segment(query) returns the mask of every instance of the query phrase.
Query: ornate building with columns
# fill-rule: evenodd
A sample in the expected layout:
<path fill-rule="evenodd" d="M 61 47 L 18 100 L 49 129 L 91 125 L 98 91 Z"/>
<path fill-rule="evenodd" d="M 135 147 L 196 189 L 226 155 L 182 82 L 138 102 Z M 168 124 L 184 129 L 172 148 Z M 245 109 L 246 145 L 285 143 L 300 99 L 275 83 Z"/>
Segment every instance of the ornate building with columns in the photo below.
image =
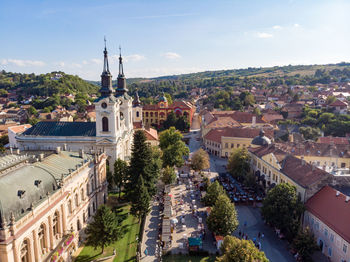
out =
<path fill-rule="evenodd" d="M 78 152 L 62 151 L 58 148 L 54 152 L 44 151 L 27 154 L 11 154 L 0 158 L 0 262 L 71 261 L 71 255 L 77 248 L 84 238 L 84 229 L 87 224 L 91 220 L 99 205 L 105 203 L 107 195 L 106 164 L 107 157 L 105 153 L 95 154 L 87 154 L 82 151 Z"/>
<path fill-rule="evenodd" d="M 119 71 L 117 79 L 117 87 L 115 90 L 112 85 L 112 76 L 110 72 L 106 46 L 104 52 L 104 65 L 101 80 L 100 96 L 95 102 L 96 118 L 96 122 L 40 122 L 16 137 L 18 147 L 22 150 L 53 150 L 57 147 L 65 147 L 69 150 L 76 151 L 82 149 L 87 152 L 99 152 L 101 150 L 107 154 L 109 162 L 114 163 L 116 159 L 127 160 L 131 154 L 131 147 L 133 136 L 133 100 L 128 94 L 121 53 L 119 57 Z M 109 166 L 113 169 L 113 163 Z"/>

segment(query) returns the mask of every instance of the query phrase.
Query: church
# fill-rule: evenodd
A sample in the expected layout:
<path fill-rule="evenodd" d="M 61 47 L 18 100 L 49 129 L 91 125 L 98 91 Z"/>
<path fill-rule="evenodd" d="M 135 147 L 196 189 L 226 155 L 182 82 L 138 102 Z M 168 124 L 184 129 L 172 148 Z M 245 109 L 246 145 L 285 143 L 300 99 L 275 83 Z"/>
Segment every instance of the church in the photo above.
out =
<path fill-rule="evenodd" d="M 55 150 L 58 146 L 65 150 L 78 152 L 80 150 L 87 152 L 104 152 L 108 157 L 109 163 L 114 163 L 116 159 L 128 160 L 131 154 L 131 148 L 133 136 L 133 100 L 128 94 L 123 67 L 122 56 L 119 56 L 119 71 L 117 79 L 117 88 L 113 90 L 112 81 L 112 75 L 109 68 L 107 49 L 105 45 L 104 52 L 104 64 L 101 79 L 100 97 L 95 102 L 96 118 L 96 122 L 40 122 L 35 125 L 16 137 L 19 149 L 24 150 Z"/>

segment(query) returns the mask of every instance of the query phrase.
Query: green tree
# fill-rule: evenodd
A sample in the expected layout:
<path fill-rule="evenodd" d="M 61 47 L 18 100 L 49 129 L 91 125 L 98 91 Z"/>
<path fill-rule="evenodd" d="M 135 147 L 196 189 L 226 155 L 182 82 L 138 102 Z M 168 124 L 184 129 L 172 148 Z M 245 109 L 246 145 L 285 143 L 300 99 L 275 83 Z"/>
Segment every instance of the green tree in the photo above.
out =
<path fill-rule="evenodd" d="M 32 115 L 36 116 L 38 113 L 36 109 L 34 108 L 36 107 L 30 106 L 28 109 L 28 110 L 29 115 L 33 116 Z"/>
<path fill-rule="evenodd" d="M 225 194 L 225 191 L 218 181 L 215 181 L 207 186 L 206 194 L 203 200 L 205 204 L 205 205 L 212 206 L 216 203 L 217 200 L 220 195 Z"/>
<path fill-rule="evenodd" d="M 114 177 L 114 183 L 118 186 L 119 190 L 119 198 L 120 200 L 122 188 L 125 184 L 127 177 L 128 171 L 128 167 L 127 162 L 122 160 L 119 158 L 115 161 L 114 166 L 114 174 L 113 179 Z"/>
<path fill-rule="evenodd" d="M 332 96 L 328 96 L 326 99 L 326 104 L 328 105 L 336 101 L 336 97 L 331 95 Z"/>
<path fill-rule="evenodd" d="M 237 238 L 233 236 L 226 236 L 221 246 L 221 250 L 223 255 L 216 259 L 217 262 L 266 262 L 270 261 L 266 258 L 264 251 L 260 251 L 256 248 L 251 240 L 243 240 Z"/>
<path fill-rule="evenodd" d="M 39 122 L 39 119 L 38 119 L 34 117 L 29 119 L 28 118 L 28 123 L 32 125 L 33 126 Z"/>
<path fill-rule="evenodd" d="M 127 190 L 127 194 L 130 201 L 136 201 L 135 199 L 136 195 L 135 190 L 135 186 L 139 180 L 139 176 L 142 176 L 145 182 L 148 191 L 154 191 L 156 179 L 157 179 L 152 171 L 152 151 L 150 146 L 146 142 L 146 136 L 142 130 L 137 130 L 134 134 L 130 164 L 128 182 L 126 185 Z"/>
<path fill-rule="evenodd" d="M 163 169 L 161 179 L 163 183 L 167 185 L 170 184 L 174 183 L 176 179 L 176 174 L 174 168 L 168 166 Z"/>
<path fill-rule="evenodd" d="M 304 207 L 297 195 L 296 187 L 287 183 L 279 184 L 269 191 L 266 197 L 263 202 L 261 210 L 262 215 L 267 222 L 272 225 L 288 233 L 296 233 L 298 232 L 291 232 L 294 231 L 294 227 L 299 221 L 301 215 L 304 210 Z"/>
<path fill-rule="evenodd" d="M 259 108 L 257 107 L 256 106 L 253 110 L 253 113 L 258 116 L 261 116 L 261 112 Z"/>
<path fill-rule="evenodd" d="M 218 198 L 209 215 L 207 219 L 208 228 L 214 233 L 218 235 L 224 236 L 231 235 L 238 226 L 237 213 L 234 204 L 230 200 L 225 194 L 221 194 Z"/>
<path fill-rule="evenodd" d="M 182 140 L 183 137 L 181 133 L 174 128 L 176 127 L 170 127 L 170 128 L 160 133 L 159 137 L 160 143 L 159 145 L 162 150 L 163 154 L 162 158 L 164 167 L 169 166 L 174 166 L 181 167 L 184 163 L 184 157 L 189 155 L 189 149 L 186 145 Z"/>
<path fill-rule="evenodd" d="M 208 153 L 201 148 L 200 149 L 193 153 L 191 160 L 191 166 L 193 170 L 198 171 L 205 169 L 209 169 L 210 168 L 210 164 L 209 157 Z"/>
<path fill-rule="evenodd" d="M 237 179 L 241 181 L 243 180 L 245 176 L 249 173 L 250 169 L 250 157 L 247 149 L 245 148 L 238 148 L 234 149 L 228 160 L 227 169 L 232 176 Z"/>
<path fill-rule="evenodd" d="M 132 201 L 131 206 L 130 212 L 134 215 L 139 218 L 139 223 L 143 217 L 147 215 L 150 210 L 150 199 L 151 199 L 149 194 L 147 188 L 144 183 L 143 177 L 140 175 L 139 177 L 136 185 L 134 185 L 135 187 L 134 193 L 135 195 L 134 201 Z"/>
<path fill-rule="evenodd" d="M 169 105 L 171 105 L 173 102 L 172 96 L 168 93 L 164 93 L 165 97 L 167 98 L 168 104 Z"/>
<path fill-rule="evenodd" d="M 300 126 L 299 131 L 303 136 L 304 138 L 308 140 L 312 140 L 316 141 L 321 135 L 321 132 L 319 128 L 315 128 L 308 126 L 306 127 L 301 127 Z"/>
<path fill-rule="evenodd" d="M 311 231 L 307 226 L 305 229 L 300 228 L 297 235 L 296 236 L 293 241 L 293 245 L 294 247 L 298 252 L 302 259 L 302 261 L 308 262 L 312 262 L 313 261 L 311 257 L 314 252 L 315 251 L 319 249 L 319 248 L 315 240 L 315 238 Z"/>
<path fill-rule="evenodd" d="M 94 217 L 94 219 L 87 227 L 85 231 L 87 235 L 87 243 L 85 244 L 92 246 L 96 249 L 98 247 L 102 248 L 102 253 L 104 252 L 104 248 L 115 241 L 118 240 L 121 235 L 121 229 L 120 224 L 115 214 L 111 210 L 111 209 L 104 205 L 101 205 L 98 209 Z"/>
<path fill-rule="evenodd" d="M 177 119 L 176 120 L 176 116 L 174 112 L 172 111 L 167 115 L 167 119 L 163 122 L 163 128 L 165 129 L 169 129 L 171 127 L 175 127 Z"/>

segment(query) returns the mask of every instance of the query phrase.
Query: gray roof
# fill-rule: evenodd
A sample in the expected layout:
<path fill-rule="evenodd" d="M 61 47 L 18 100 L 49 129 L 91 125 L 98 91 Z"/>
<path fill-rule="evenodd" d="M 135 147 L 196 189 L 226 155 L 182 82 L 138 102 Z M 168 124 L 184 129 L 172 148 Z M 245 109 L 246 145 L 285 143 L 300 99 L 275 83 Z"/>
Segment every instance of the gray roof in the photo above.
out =
<path fill-rule="evenodd" d="M 37 162 L 32 164 L 28 164 L 19 168 L 0 175 L 0 222 L 2 223 L 5 218 L 8 224 L 10 222 L 11 212 L 17 220 L 31 210 L 31 205 L 36 206 L 42 201 L 47 198 L 47 193 L 51 194 L 55 191 L 59 189 L 59 182 L 63 176 L 67 176 L 83 164 L 93 159 L 93 156 L 85 153 L 83 158 L 79 157 L 79 153 L 62 151 L 58 154 L 53 154 L 47 157 L 41 162 Z M 20 192 L 24 192 L 22 197 Z"/>
<path fill-rule="evenodd" d="M 47 122 L 43 121 L 38 123 L 24 132 L 21 135 L 41 136 L 89 136 L 91 137 L 96 136 L 96 122 Z"/>
<path fill-rule="evenodd" d="M 271 140 L 267 137 L 265 136 L 265 132 L 262 130 L 261 129 L 259 136 L 255 137 L 252 141 L 251 143 L 252 145 L 256 145 L 260 146 L 267 145 L 271 144 Z"/>

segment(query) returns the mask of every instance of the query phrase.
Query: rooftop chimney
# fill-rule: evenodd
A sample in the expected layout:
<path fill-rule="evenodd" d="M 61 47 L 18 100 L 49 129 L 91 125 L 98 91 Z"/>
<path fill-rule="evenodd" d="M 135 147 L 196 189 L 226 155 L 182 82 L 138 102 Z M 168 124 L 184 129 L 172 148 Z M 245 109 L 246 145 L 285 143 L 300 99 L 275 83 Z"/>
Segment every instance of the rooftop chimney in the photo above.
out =
<path fill-rule="evenodd" d="M 350 199 L 349 195 L 348 197 L 347 195 L 346 198 L 345 202 L 348 202 Z"/>
<path fill-rule="evenodd" d="M 256 116 L 253 116 L 252 119 L 252 127 L 255 127 L 256 123 Z"/>
<path fill-rule="evenodd" d="M 79 151 L 79 156 L 80 158 L 84 158 L 84 151 L 85 150 L 81 149 Z"/>
<path fill-rule="evenodd" d="M 55 153 L 58 154 L 61 152 L 61 147 L 56 147 Z"/>
<path fill-rule="evenodd" d="M 336 191 L 336 196 L 339 196 L 340 194 L 340 192 L 338 191 Z"/>

